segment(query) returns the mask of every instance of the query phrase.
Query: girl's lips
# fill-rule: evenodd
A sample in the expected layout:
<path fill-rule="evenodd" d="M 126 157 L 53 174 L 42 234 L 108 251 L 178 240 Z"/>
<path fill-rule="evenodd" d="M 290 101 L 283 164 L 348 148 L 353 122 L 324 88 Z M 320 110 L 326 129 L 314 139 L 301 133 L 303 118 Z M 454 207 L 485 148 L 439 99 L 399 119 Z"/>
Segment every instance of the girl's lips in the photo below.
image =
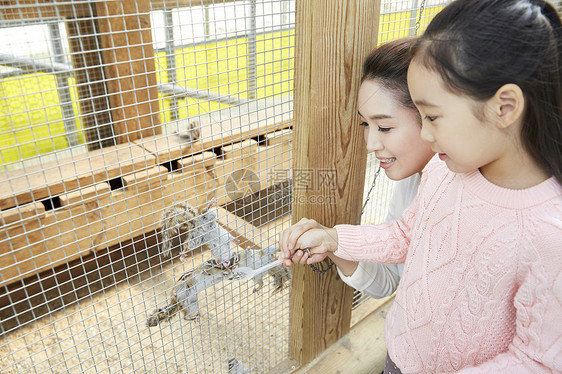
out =
<path fill-rule="evenodd" d="M 446 161 L 446 160 L 448 157 L 446 153 L 439 153 L 439 157 L 442 161 Z"/>
<path fill-rule="evenodd" d="M 389 168 L 394 164 L 395 158 L 383 158 L 385 159 L 379 158 L 381 168 L 385 169 Z"/>

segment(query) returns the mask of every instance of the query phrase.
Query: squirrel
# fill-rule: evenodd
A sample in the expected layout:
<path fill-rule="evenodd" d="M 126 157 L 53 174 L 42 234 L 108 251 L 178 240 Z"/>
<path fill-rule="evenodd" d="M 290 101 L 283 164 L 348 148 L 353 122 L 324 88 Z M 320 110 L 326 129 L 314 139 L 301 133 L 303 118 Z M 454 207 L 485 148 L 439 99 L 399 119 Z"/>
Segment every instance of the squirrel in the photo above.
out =
<path fill-rule="evenodd" d="M 198 293 L 222 281 L 228 276 L 230 267 L 234 266 L 240 260 L 234 255 L 227 269 L 222 263 L 218 263 L 213 259 L 207 260 L 202 264 L 180 276 L 174 288 L 171 293 L 168 305 L 163 308 L 156 309 L 147 320 L 147 327 L 155 327 L 163 321 L 169 322 L 179 311 L 183 311 L 184 315 L 184 319 L 191 321 L 198 322 L 200 318 L 198 300 Z"/>
<path fill-rule="evenodd" d="M 175 248 L 179 247 L 182 261 L 188 258 L 190 252 L 196 248 L 205 246 L 209 248 L 214 258 L 181 275 L 178 279 L 171 293 L 167 306 L 155 310 L 149 317 L 147 321 L 147 327 L 155 327 L 162 321 L 168 321 L 181 310 L 184 312 L 184 319 L 197 322 L 200 318 L 197 293 L 226 279 L 233 280 L 233 270 L 238 266 L 246 266 L 255 269 L 267 264 L 276 259 L 277 248 L 270 246 L 260 249 L 235 252 L 232 243 L 237 242 L 228 231 L 218 224 L 218 212 L 214 208 L 217 200 L 213 199 L 200 211 L 186 203 L 179 203 L 166 209 L 162 215 L 161 240 L 162 238 L 161 255 L 165 257 L 170 256 Z M 283 289 L 290 278 L 290 271 L 281 265 L 268 271 L 274 280 L 274 293 Z M 263 273 L 253 278 L 257 285 L 253 292 L 258 292 L 263 286 Z"/>
<path fill-rule="evenodd" d="M 247 249 L 238 253 L 239 258 L 238 262 L 238 266 L 243 267 L 248 267 L 255 269 L 277 260 L 278 247 L 268 246 L 263 248 L 254 250 L 250 249 Z M 273 277 L 274 283 L 274 289 L 272 293 L 276 293 L 282 290 L 286 286 L 287 282 L 290 278 L 290 270 L 282 265 L 278 265 L 267 272 Z M 253 291 L 254 293 L 260 291 L 263 286 L 263 278 L 264 274 L 260 274 L 254 277 L 254 279 L 256 286 Z"/>
<path fill-rule="evenodd" d="M 212 199 L 200 212 L 198 210 L 186 203 L 179 203 L 165 210 L 162 216 L 161 238 L 162 238 L 161 254 L 165 257 L 170 256 L 173 248 L 180 247 L 181 260 L 185 260 L 188 256 L 189 252 L 196 248 L 204 246 L 208 247 L 217 261 L 227 265 L 233 255 L 234 247 L 232 243 L 239 243 L 234 237 L 218 223 L 218 212 L 212 208 L 216 206 L 216 199 Z"/>

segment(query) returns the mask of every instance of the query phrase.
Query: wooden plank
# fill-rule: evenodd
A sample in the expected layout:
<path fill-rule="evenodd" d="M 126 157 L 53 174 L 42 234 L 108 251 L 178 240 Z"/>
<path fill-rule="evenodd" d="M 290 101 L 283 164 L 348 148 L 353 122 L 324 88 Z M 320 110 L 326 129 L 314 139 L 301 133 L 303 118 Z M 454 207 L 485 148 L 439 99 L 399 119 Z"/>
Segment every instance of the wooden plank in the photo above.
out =
<path fill-rule="evenodd" d="M 207 204 L 214 194 L 214 187 L 213 178 L 206 172 L 193 172 L 189 170 L 177 170 L 169 173 L 165 168 L 160 166 L 132 175 L 123 177 L 125 188 L 113 191 L 108 195 L 100 199 L 101 213 L 103 218 L 104 230 L 103 236 L 98 237 L 95 243 L 96 250 L 104 249 L 121 242 L 135 239 L 142 235 L 160 228 L 162 214 L 165 208 L 180 202 L 186 202 L 195 207 L 201 207 Z"/>
<path fill-rule="evenodd" d="M 247 140 L 242 141 L 222 146 L 222 157 L 227 160 L 238 159 L 245 159 L 249 156 L 253 155 L 257 151 L 258 145 L 257 141 L 251 139 Z"/>
<path fill-rule="evenodd" d="M 91 151 L 116 144 L 113 134 L 113 127 L 111 121 L 110 107 L 106 85 L 104 79 L 102 57 L 100 49 L 101 42 L 99 38 L 98 26 L 96 18 L 89 16 L 82 18 L 74 15 L 65 22 L 67 31 L 73 69 L 73 74 L 76 84 L 81 117 L 88 149 Z"/>
<path fill-rule="evenodd" d="M 4 211 L 0 211 L 0 227 L 3 227 L 19 221 L 24 221 L 30 218 L 34 217 L 38 218 L 42 216 L 45 211 L 45 206 L 41 203 L 30 203 L 22 206 L 9 209 Z"/>
<path fill-rule="evenodd" d="M 4 0 L 0 9 L 1 20 L 15 20 L 46 19 L 74 17 L 78 16 L 81 17 L 91 16 L 90 4 L 85 2 L 77 2 L 74 0 L 70 0 L 53 2 L 52 0 Z M 185 8 L 194 6 L 209 5 L 215 4 L 217 0 L 199 0 L 195 3 L 191 0 L 150 0 L 151 10 L 166 10 L 178 8 Z M 222 0 L 222 2 L 232 2 L 236 0 Z"/>
<path fill-rule="evenodd" d="M 290 145 L 294 137 L 293 130 L 288 128 L 265 134 L 266 142 L 266 146 L 283 145 Z"/>
<path fill-rule="evenodd" d="M 96 185 L 95 198 L 90 188 L 85 191 L 85 200 L 79 200 L 74 192 L 71 196 L 60 196 L 65 205 L 58 208 L 44 212 L 37 208 L 38 215 L 30 216 L 6 226 L 0 233 L 0 266 L 2 270 L 1 286 L 55 267 L 89 253 L 103 231 L 103 226 L 98 202 L 103 195 L 102 191 L 109 192 L 109 186 Z"/>
<path fill-rule="evenodd" d="M 210 200 L 215 196 L 215 191 L 216 185 L 212 175 L 206 171 L 202 170 L 193 171 L 189 168 L 184 168 L 168 174 L 170 178 L 164 187 L 165 191 L 165 195 L 164 199 L 166 207 L 171 206 L 176 203 L 181 202 L 187 202 L 189 205 L 200 208 L 207 205 Z"/>
<path fill-rule="evenodd" d="M 374 374 L 379 374 L 383 370 L 386 357 L 386 346 L 384 336 L 384 332 L 385 316 L 392 303 L 392 299 L 388 299 L 376 313 L 371 314 L 358 324 L 345 336 L 339 340 L 309 364 L 293 372 L 293 374 L 320 373 L 357 374 L 357 373 Z"/>
<path fill-rule="evenodd" d="M 287 117 L 292 111 L 292 105 L 286 103 L 281 105 L 276 105 L 249 114 L 212 124 L 202 125 L 201 130 L 202 135 L 198 141 L 192 142 L 186 141 L 176 134 L 168 134 L 135 140 L 134 142 L 156 156 L 158 165 L 203 151 L 210 151 L 218 147 L 264 135 L 277 130 L 286 129 L 292 126 L 292 118 L 287 118 L 280 121 L 278 113 L 284 113 Z"/>
<path fill-rule="evenodd" d="M 267 141 L 267 146 L 259 146 L 257 154 L 257 161 L 255 167 L 259 180 L 263 183 L 265 182 L 268 186 L 278 182 L 292 178 L 293 149 L 292 148 L 292 130 L 285 130 L 289 132 L 280 136 L 268 138 L 270 134 L 266 135 Z"/>
<path fill-rule="evenodd" d="M 352 328 L 374 312 L 378 310 L 391 300 L 394 300 L 394 295 L 378 299 L 370 297 L 365 300 L 356 308 L 352 311 L 351 322 L 350 324 Z"/>
<path fill-rule="evenodd" d="M 137 146 L 129 144 L 105 148 L 48 164 L 13 171 L 0 175 L 0 211 L 16 206 L 52 197 L 81 188 L 87 187 L 99 182 L 104 182 L 131 172 L 147 169 L 155 164 L 155 158 Z"/>
<path fill-rule="evenodd" d="M 165 190 L 170 176 L 165 167 L 157 166 L 150 169 L 124 176 L 123 181 L 124 188 L 111 191 L 110 194 L 100 196 L 99 201 L 104 230 L 102 235 L 98 236 L 94 244 L 97 250 L 108 247 L 121 242 L 132 240 L 146 232 L 154 231 L 158 226 L 161 215 L 165 205 Z"/>
<path fill-rule="evenodd" d="M 109 193 L 111 187 L 106 183 L 99 183 L 92 186 L 81 189 L 65 195 L 61 195 L 60 199 L 61 201 L 61 206 L 87 205 L 97 200 L 99 197 L 101 195 Z"/>
<path fill-rule="evenodd" d="M 365 172 L 366 152 L 361 131 L 355 123 L 357 108 L 357 92 L 359 87 L 363 60 L 376 45 L 381 0 L 367 0 L 363 1 L 343 0 L 324 1 L 319 7 L 317 1 L 302 0 L 296 2 L 295 81 L 295 133 L 293 182 L 294 180 L 293 223 L 304 217 L 311 218 L 327 226 L 344 223 L 354 223 L 360 211 Z M 302 364 L 308 363 L 349 331 L 353 291 L 340 280 L 335 268 L 322 275 L 315 273 L 308 266 L 294 265 L 292 272 L 290 313 L 289 356 Z M 326 183 L 318 183 L 320 171 L 331 171 L 336 179 Z M 321 196 L 324 204 L 314 204 Z"/>
<path fill-rule="evenodd" d="M 213 167 L 218 157 L 213 152 L 205 151 L 191 156 L 185 157 L 179 160 L 178 161 L 178 166 L 185 170 L 199 171 L 206 170 Z"/>
<path fill-rule="evenodd" d="M 241 177 L 247 176 L 255 180 L 253 173 L 255 173 L 257 142 L 252 140 L 248 140 L 232 145 L 228 145 L 222 148 L 222 157 L 213 159 L 212 165 L 206 167 L 215 184 L 213 194 L 220 205 L 224 205 L 234 200 L 240 194 L 245 194 L 244 190 L 239 188 L 242 184 L 233 183 Z M 262 187 L 258 184 L 255 184 L 252 191 L 257 192 Z"/>
<path fill-rule="evenodd" d="M 168 170 L 162 166 L 158 166 L 139 172 L 132 174 L 127 175 L 123 177 L 124 186 L 127 191 L 138 192 L 146 191 L 152 187 L 159 187 L 165 184 L 169 177 L 167 174 Z"/>
<path fill-rule="evenodd" d="M 256 173 L 257 154 L 258 146 L 256 141 L 252 140 L 247 140 L 229 145 L 227 145 L 222 147 L 222 158 L 216 159 L 214 165 L 209 170 L 214 176 L 219 186 L 224 185 L 235 179 L 237 181 L 239 177 L 245 175 L 245 171 L 249 171 L 251 173 Z M 233 184 L 228 192 L 237 194 L 239 192 L 234 190 L 235 186 Z M 255 191 L 259 190 L 259 185 L 256 190 Z M 236 176 L 232 174 L 236 172 Z"/>
<path fill-rule="evenodd" d="M 208 5 L 212 5 L 216 4 L 216 0 L 198 0 L 195 2 L 192 0 L 151 0 L 151 10 L 166 10 L 185 7 L 199 6 Z M 233 2 L 237 0 L 222 0 L 221 3 Z"/>
<path fill-rule="evenodd" d="M 18 21 L 23 20 L 34 20 L 38 19 L 43 20 L 65 17 L 82 17 L 91 16 L 91 11 L 90 4 L 85 2 L 78 2 L 69 0 L 65 2 L 48 0 L 2 0 L 0 10 L 0 17 L 3 21 L 14 20 Z"/>
<path fill-rule="evenodd" d="M 264 235 L 260 229 L 248 223 L 234 214 L 223 208 L 219 207 L 218 209 L 219 223 L 233 235 L 239 242 L 239 246 L 245 249 L 259 249 L 271 245 L 275 245 L 275 242 L 265 235 Z"/>
<path fill-rule="evenodd" d="M 126 143 L 133 140 L 156 135 L 161 133 L 159 114 L 158 94 L 150 16 L 150 0 L 124 1 L 114 0 L 95 3 L 99 28 L 107 90 L 109 95 L 113 124 L 118 143 Z"/>
<path fill-rule="evenodd" d="M 267 372 L 269 374 L 283 374 L 292 373 L 300 367 L 299 363 L 296 361 L 290 358 L 286 358 L 286 359 L 282 361 Z"/>

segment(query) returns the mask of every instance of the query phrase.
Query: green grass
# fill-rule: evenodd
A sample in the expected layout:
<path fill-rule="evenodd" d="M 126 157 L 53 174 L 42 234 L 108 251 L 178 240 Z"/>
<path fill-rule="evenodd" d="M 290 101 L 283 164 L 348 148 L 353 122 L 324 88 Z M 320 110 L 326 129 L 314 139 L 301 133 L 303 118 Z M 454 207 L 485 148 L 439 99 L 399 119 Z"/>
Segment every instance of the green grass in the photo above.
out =
<path fill-rule="evenodd" d="M 176 80 L 180 86 L 202 90 L 206 90 L 223 95 L 238 96 L 243 99 L 247 98 L 247 52 L 246 38 L 239 38 L 218 43 L 214 43 L 176 50 Z M 286 94 L 292 91 L 294 46 L 294 31 L 285 31 L 258 36 L 256 41 L 257 87 L 257 98 L 271 97 Z M 179 118 L 210 112 L 226 106 L 226 105 L 213 102 L 198 103 L 195 99 L 185 99 L 179 104 Z M 168 82 L 166 57 L 164 53 L 159 53 L 156 62 L 159 82 Z M 164 109 L 161 113 L 161 120 L 165 122 L 170 121 L 169 102 L 164 101 Z"/>
<path fill-rule="evenodd" d="M 0 169 L 18 161 L 69 147 L 68 146 L 54 75 L 38 73 L 19 76 L 0 80 Z M 184 48 L 176 50 L 176 81 L 182 86 L 226 95 L 247 97 L 246 38 L 239 38 L 221 42 Z M 286 31 L 257 36 L 256 60 L 257 64 L 257 97 L 262 98 L 286 94 L 292 91 L 294 44 L 294 31 Z M 199 102 L 195 99 L 188 98 L 179 101 L 179 119 L 213 111 L 228 106 L 214 102 Z M 164 53 L 157 53 L 156 58 L 156 68 L 159 82 L 168 82 L 166 60 Z M 71 94 L 78 129 L 82 129 L 80 113 L 74 81 L 70 79 Z M 160 118 L 162 122 L 170 122 L 169 100 L 165 100 L 160 96 Z M 82 144 L 85 140 L 81 130 L 79 138 Z"/>
<path fill-rule="evenodd" d="M 42 74 L 29 74 L 0 81 L 0 136 L 0 166 L 19 160 L 50 152 L 68 147 L 65 135 L 65 130 L 57 92 L 55 79 L 54 75 Z M 79 113 L 75 95 L 73 99 L 75 113 Z M 80 132 L 80 138 L 83 143 L 83 137 Z M 80 128 L 79 120 L 77 126 Z"/>
<path fill-rule="evenodd" d="M 0 171 L 18 161 L 63 149 L 68 147 L 54 75 L 38 73 L 0 80 Z M 247 97 L 247 38 L 238 38 L 220 42 L 177 49 L 175 58 L 177 83 L 182 86 L 201 90 L 206 90 L 223 95 Z M 257 98 L 280 96 L 293 91 L 294 55 L 294 30 L 258 35 L 256 59 L 257 67 Z M 408 36 L 411 16 L 410 11 L 390 14 L 382 14 L 380 22 L 379 44 L 396 38 Z M 223 104 L 197 100 L 188 98 L 179 101 L 179 118 L 184 118 L 214 111 L 227 106 Z M 159 53 L 155 56 L 156 62 L 157 78 L 159 82 L 168 82 L 166 57 L 164 53 Z M 69 79 L 77 127 L 81 130 L 82 126 L 74 81 Z M 170 101 L 160 97 L 160 119 L 163 123 L 171 120 Z M 422 32 L 429 19 L 442 8 L 434 7 L 424 11 L 424 23 L 418 33 Z M 85 140 L 82 131 L 80 131 L 79 139 L 82 144 Z"/>

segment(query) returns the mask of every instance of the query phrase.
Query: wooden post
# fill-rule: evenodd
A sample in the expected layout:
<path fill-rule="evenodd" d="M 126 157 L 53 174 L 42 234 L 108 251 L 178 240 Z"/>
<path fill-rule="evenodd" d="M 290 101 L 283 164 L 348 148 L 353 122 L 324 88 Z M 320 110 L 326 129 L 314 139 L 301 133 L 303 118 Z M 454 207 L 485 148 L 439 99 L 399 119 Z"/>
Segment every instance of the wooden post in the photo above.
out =
<path fill-rule="evenodd" d="M 150 14 L 150 0 L 125 1 L 117 0 L 96 2 L 96 9 L 100 35 L 105 76 L 111 109 L 114 131 L 119 143 L 125 143 L 141 138 L 160 134 L 158 94 L 151 29 Z"/>
<path fill-rule="evenodd" d="M 97 29 L 97 22 L 91 14 L 87 17 L 81 18 L 70 18 L 65 21 L 68 36 L 75 81 L 78 95 L 85 136 L 88 148 L 91 151 L 116 144 L 112 126 L 110 109 L 104 77 L 99 36 Z"/>
<path fill-rule="evenodd" d="M 327 226 L 345 223 L 355 223 L 360 213 L 365 173 L 366 153 L 364 142 L 357 115 L 357 96 L 364 58 L 376 45 L 381 0 L 298 0 L 296 5 L 295 84 L 295 132 L 293 181 L 294 185 L 293 222 L 297 222 L 303 217 L 312 218 Z M 334 268 L 326 274 L 315 273 L 307 266 L 294 266 L 291 295 L 289 351 L 290 357 L 303 365 L 307 363 L 349 331 L 353 291 L 340 280 Z"/>

